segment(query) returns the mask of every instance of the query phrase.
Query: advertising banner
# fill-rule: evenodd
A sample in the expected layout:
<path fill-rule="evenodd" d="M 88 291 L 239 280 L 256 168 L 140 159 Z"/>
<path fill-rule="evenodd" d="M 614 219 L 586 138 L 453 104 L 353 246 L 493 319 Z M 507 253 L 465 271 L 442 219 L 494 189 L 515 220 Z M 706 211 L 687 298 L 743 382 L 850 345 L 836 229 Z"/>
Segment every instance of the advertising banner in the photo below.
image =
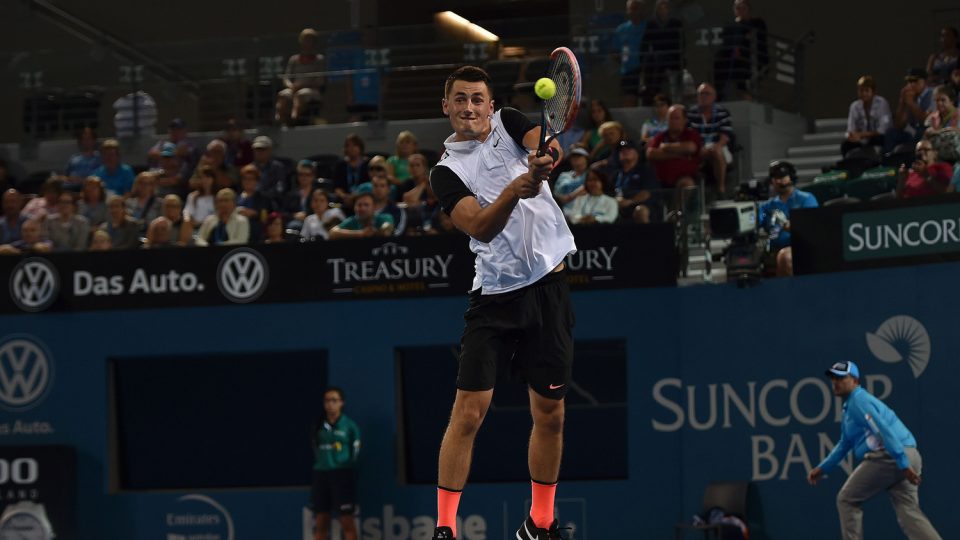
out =
<path fill-rule="evenodd" d="M 80 538 L 76 533 L 76 455 L 73 448 L 65 446 L 0 446 L 0 538 L 18 538 L 44 540 L 71 540 Z"/>
<path fill-rule="evenodd" d="M 796 274 L 803 274 L 960 260 L 960 196 L 950 194 L 931 198 L 884 201 L 797 210 L 792 214 L 792 238 L 794 270 Z"/>
<path fill-rule="evenodd" d="M 0 312 L 23 313 L 28 312 L 155 308 L 211 305 L 464 295 L 472 288 L 475 258 L 462 234 L 428 237 L 397 238 L 386 241 L 373 239 L 239 247 L 184 248 L 93 253 L 57 253 L 41 256 L 0 258 L 0 274 L 7 283 L 6 294 L 0 294 Z M 677 260 L 671 224 L 586 227 L 576 230 L 578 251 L 566 258 L 569 282 L 575 290 L 635 287 L 671 286 L 676 284 Z"/>

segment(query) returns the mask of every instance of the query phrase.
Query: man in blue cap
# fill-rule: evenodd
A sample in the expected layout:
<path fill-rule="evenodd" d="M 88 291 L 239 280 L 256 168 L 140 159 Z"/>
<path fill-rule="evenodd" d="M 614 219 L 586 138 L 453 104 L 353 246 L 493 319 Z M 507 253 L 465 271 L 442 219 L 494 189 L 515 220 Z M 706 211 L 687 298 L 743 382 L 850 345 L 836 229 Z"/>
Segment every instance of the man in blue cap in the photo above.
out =
<path fill-rule="evenodd" d="M 854 361 L 836 362 L 824 373 L 832 379 L 833 393 L 844 400 L 840 439 L 829 455 L 809 473 L 808 480 L 813 486 L 828 472 L 832 471 L 851 450 L 860 461 L 837 495 L 837 506 L 840 518 L 843 540 L 863 540 L 861 503 L 886 490 L 891 500 L 900 526 L 906 536 L 912 540 L 941 538 L 919 506 L 918 491 L 922 461 L 912 434 L 890 408 L 859 385 L 860 373 Z"/>

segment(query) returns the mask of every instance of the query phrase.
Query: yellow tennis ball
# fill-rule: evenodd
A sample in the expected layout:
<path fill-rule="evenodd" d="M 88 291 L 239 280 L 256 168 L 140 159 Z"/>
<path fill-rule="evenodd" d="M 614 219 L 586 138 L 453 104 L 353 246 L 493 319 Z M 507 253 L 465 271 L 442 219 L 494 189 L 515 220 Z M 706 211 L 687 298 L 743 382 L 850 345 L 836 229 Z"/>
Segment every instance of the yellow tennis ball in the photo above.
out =
<path fill-rule="evenodd" d="M 543 77 L 537 80 L 534 87 L 535 92 L 538 97 L 544 100 L 552 99 L 556 92 L 556 85 L 551 79 Z"/>

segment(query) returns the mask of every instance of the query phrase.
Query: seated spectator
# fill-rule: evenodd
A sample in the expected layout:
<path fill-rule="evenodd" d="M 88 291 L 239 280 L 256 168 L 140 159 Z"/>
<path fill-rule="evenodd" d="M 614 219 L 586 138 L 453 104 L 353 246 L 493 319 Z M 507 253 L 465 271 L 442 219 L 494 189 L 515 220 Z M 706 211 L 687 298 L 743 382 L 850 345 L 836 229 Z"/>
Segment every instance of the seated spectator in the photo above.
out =
<path fill-rule="evenodd" d="M 316 164 L 312 161 L 304 159 L 297 164 L 297 183 L 296 188 L 290 191 L 285 198 L 282 209 L 285 216 L 289 222 L 288 226 L 296 229 L 300 228 L 310 211 L 311 195 L 314 189 L 317 178 L 316 173 Z"/>
<path fill-rule="evenodd" d="M 901 90 L 896 110 L 894 115 L 893 126 L 886 135 L 886 150 L 890 150 L 897 145 L 908 143 L 913 144 L 919 141 L 922 136 L 927 115 L 935 109 L 935 103 L 933 97 L 933 90 L 927 86 L 927 72 L 922 68 L 911 68 L 905 77 L 905 85 Z"/>
<path fill-rule="evenodd" d="M 265 225 L 265 232 L 263 242 L 268 244 L 283 243 L 289 242 L 285 234 L 284 223 L 284 216 L 278 212 L 272 212 L 267 218 Z"/>
<path fill-rule="evenodd" d="M 319 102 L 322 98 L 322 94 L 324 87 L 324 77 L 322 73 L 325 69 L 324 57 L 316 52 L 318 33 L 313 28 L 304 28 L 299 35 L 300 52 L 290 57 L 283 75 L 283 81 L 285 88 L 279 92 L 277 96 L 275 122 L 284 124 L 294 125 L 301 121 L 301 115 L 305 114 L 309 102 Z"/>
<path fill-rule="evenodd" d="M 106 192 L 100 179 L 95 176 L 89 176 L 84 181 L 83 186 L 78 204 L 78 213 L 86 218 L 93 229 L 105 223 L 107 219 Z"/>
<path fill-rule="evenodd" d="M 562 133 L 556 136 L 556 140 L 561 148 L 567 149 L 576 146 L 582 146 L 581 142 L 587 134 L 587 127 L 590 121 L 590 108 L 589 103 L 581 100 L 577 115 L 571 125 L 568 125 L 566 130 Z"/>
<path fill-rule="evenodd" d="M 952 72 L 958 67 L 958 56 L 960 56 L 960 47 L 958 47 L 958 32 L 957 28 L 948 26 L 943 28 L 940 33 L 941 51 L 931 54 L 926 65 L 926 70 L 929 75 L 929 84 L 935 87 L 948 83 Z"/>
<path fill-rule="evenodd" d="M 575 198 L 563 208 L 563 212 L 571 224 L 582 225 L 588 225 L 601 223 L 606 224 L 614 223 L 619 215 L 619 206 L 616 199 L 604 193 L 606 180 L 603 171 L 592 169 L 587 172 L 585 184 L 585 194 Z"/>
<path fill-rule="evenodd" d="M 180 161 L 185 167 L 185 171 L 187 176 L 191 175 L 198 164 L 199 154 L 192 141 L 189 139 L 186 122 L 179 118 L 175 118 L 168 125 L 168 138 L 159 140 L 148 150 L 147 159 L 147 164 L 152 168 L 158 167 L 160 163 L 159 158 L 165 143 L 169 143 L 173 144 L 176 150 L 176 154 Z"/>
<path fill-rule="evenodd" d="M 418 205 L 423 199 L 423 195 L 425 191 L 430 189 L 429 182 L 429 169 L 426 157 L 418 152 L 408 157 L 410 177 L 399 187 L 402 194 L 402 201 L 409 207 Z"/>
<path fill-rule="evenodd" d="M 329 202 L 329 196 L 323 189 L 315 189 L 310 197 L 312 213 L 306 219 L 300 231 L 301 238 L 305 240 L 313 240 L 318 239 L 327 240 L 329 237 L 329 231 L 345 219 L 346 217 L 340 208 L 331 208 Z"/>
<path fill-rule="evenodd" d="M 653 15 L 647 20 L 647 27 L 641 43 L 641 49 L 646 67 L 644 71 L 645 88 L 644 101 L 648 103 L 650 95 L 654 95 L 653 101 L 656 107 L 656 95 L 667 91 L 667 79 L 670 74 L 679 74 L 682 69 L 682 46 L 683 26 L 680 20 L 671 16 L 669 0 L 657 0 Z"/>
<path fill-rule="evenodd" d="M 52 176 L 44 182 L 41 188 L 39 197 L 36 197 L 27 202 L 21 212 L 22 216 L 27 219 L 37 219 L 41 221 L 50 213 L 55 213 L 60 195 L 64 192 L 64 178 L 59 176 Z"/>
<path fill-rule="evenodd" d="M 418 151 L 418 140 L 412 131 L 404 130 L 398 134 L 395 146 L 395 154 L 389 157 L 387 160 L 393 170 L 394 179 L 392 181 L 397 187 L 410 178 L 410 174 L 408 166 L 408 158 Z"/>
<path fill-rule="evenodd" d="M 49 215 L 44 222 L 44 236 L 50 240 L 55 251 L 82 251 L 86 249 L 89 239 L 89 221 L 84 217 L 77 214 L 76 202 L 73 195 L 68 192 L 63 192 L 58 199 L 57 213 Z"/>
<path fill-rule="evenodd" d="M 111 236 L 107 231 L 101 228 L 94 231 L 91 237 L 89 249 L 90 252 L 99 251 L 109 251 L 113 249 Z"/>
<path fill-rule="evenodd" d="M 857 83 L 858 100 L 852 102 L 849 108 L 845 140 L 841 145 L 841 155 L 845 156 L 852 150 L 868 146 L 878 146 L 882 148 L 885 146 L 884 137 L 891 125 L 892 115 L 889 105 L 883 97 L 876 94 L 876 83 L 872 76 L 866 75 L 860 77 Z"/>
<path fill-rule="evenodd" d="M 612 121 L 612 117 L 606 105 L 601 100 L 592 100 L 590 103 L 590 125 L 579 144 L 592 153 L 595 148 L 602 142 L 602 137 L 600 131 L 601 126 L 607 122 Z"/>
<path fill-rule="evenodd" d="M 934 195 L 944 193 L 950 184 L 953 171 L 949 164 L 939 161 L 939 155 L 928 139 L 922 139 L 916 146 L 916 159 L 908 170 L 906 165 L 902 165 L 899 171 L 896 193 L 898 197 L 903 199 Z"/>
<path fill-rule="evenodd" d="M 64 170 L 64 174 L 67 178 L 67 186 L 72 186 L 79 190 L 81 184 L 85 178 L 93 174 L 101 165 L 100 155 L 96 148 L 96 133 L 91 127 L 85 127 L 78 132 L 77 141 L 79 152 L 71 156 Z"/>
<path fill-rule="evenodd" d="M 151 170 L 157 174 L 157 195 L 161 197 L 171 194 L 181 195 L 187 187 L 187 167 L 177 154 L 176 145 L 166 141 L 161 148 L 159 155 L 159 167 Z"/>
<path fill-rule="evenodd" d="M 198 169 L 200 180 L 198 188 L 188 195 L 184 211 L 185 218 L 195 224 L 201 223 L 214 212 L 215 204 L 214 187 L 216 175 L 215 171 L 211 167 L 203 166 Z"/>
<path fill-rule="evenodd" d="M 166 217 L 160 216 L 154 219 L 150 222 L 146 232 L 146 238 L 141 248 L 144 249 L 154 249 L 172 247 L 175 245 L 172 234 L 172 224 Z"/>
<path fill-rule="evenodd" d="M 434 193 L 429 181 L 429 170 L 426 157 L 421 154 L 412 154 L 409 159 L 409 167 L 411 176 L 401 188 L 403 201 L 406 205 L 406 210 L 408 218 L 407 234 L 420 233 L 435 234 L 434 223 L 440 210 L 439 200 Z"/>
<path fill-rule="evenodd" d="M 934 94 L 935 110 L 929 114 L 925 122 L 925 126 L 930 130 L 940 130 L 948 128 L 957 129 L 960 125 L 958 122 L 958 112 L 955 103 L 956 99 L 956 95 L 951 87 L 944 85 L 936 87 Z"/>
<path fill-rule="evenodd" d="M 127 214 L 142 224 L 142 231 L 145 231 L 146 226 L 162 213 L 162 204 L 159 198 L 155 196 L 156 173 L 146 171 L 139 174 L 135 179 L 133 187 L 128 197 L 125 201 L 125 207 Z"/>
<path fill-rule="evenodd" d="M 678 209 L 684 208 L 681 204 L 685 199 L 685 194 L 695 185 L 700 166 L 703 142 L 699 134 L 687 125 L 687 119 L 684 107 L 680 104 L 669 107 L 668 118 L 668 129 L 654 137 L 647 146 L 646 157 L 653 163 L 658 181 L 663 188 L 675 188 L 676 194 L 675 199 Z"/>
<path fill-rule="evenodd" d="M 245 133 L 234 117 L 227 120 L 221 139 L 226 143 L 226 164 L 237 169 L 245 166 L 253 162 L 253 151 L 252 142 L 246 138 Z"/>
<path fill-rule="evenodd" d="M 343 201 L 345 206 L 352 206 L 352 195 L 360 185 L 369 182 L 369 176 L 368 161 L 364 154 L 365 150 L 365 142 L 356 134 L 349 134 L 346 138 L 344 144 L 344 158 L 335 165 L 333 176 L 335 194 Z"/>
<path fill-rule="evenodd" d="M 731 117 L 726 108 L 716 103 L 716 91 L 714 87 L 706 82 L 699 86 L 697 97 L 698 104 L 689 110 L 687 116 L 689 126 L 699 133 L 703 142 L 701 157 L 716 183 L 716 188 L 721 197 L 727 194 L 726 178 L 727 166 L 733 161 L 732 151 L 727 147 L 733 136 L 733 131 Z"/>
<path fill-rule="evenodd" d="M 9 255 L 29 254 L 38 253 L 46 253 L 52 251 L 52 243 L 47 240 L 43 240 L 41 231 L 42 227 L 40 219 L 28 219 L 23 224 L 21 228 L 21 238 L 8 244 L 0 245 L 0 254 Z"/>
<path fill-rule="evenodd" d="M 273 142 L 268 136 L 257 136 L 252 143 L 254 155 L 253 163 L 260 170 L 260 183 L 257 189 L 269 198 L 279 198 L 285 193 L 287 186 L 287 170 L 281 162 L 273 158 Z"/>
<path fill-rule="evenodd" d="M 723 99 L 750 98 L 750 86 L 748 82 L 758 79 L 765 70 L 769 62 L 767 26 L 763 18 L 752 16 L 750 3 L 746 0 L 735 0 L 733 5 L 735 21 L 723 27 L 720 37 L 722 44 L 717 53 L 714 63 L 715 82 Z M 754 64 L 754 47 L 756 51 L 756 64 Z M 742 96 L 735 96 L 735 91 L 739 92 Z"/>
<path fill-rule="evenodd" d="M 2 202 L 3 218 L 0 222 L 0 244 L 9 244 L 21 238 L 21 230 L 23 223 L 28 219 L 21 215 L 23 200 L 22 196 L 17 190 L 10 188 L 3 192 Z"/>
<path fill-rule="evenodd" d="M 251 240 L 256 241 L 262 237 L 263 225 L 268 215 L 274 211 L 274 201 L 268 198 L 256 189 L 259 184 L 259 170 L 254 164 L 248 164 L 241 169 L 241 186 L 242 190 L 237 202 L 239 213 L 249 220 Z"/>
<path fill-rule="evenodd" d="M 656 216 L 659 205 L 657 194 L 660 186 L 650 165 L 645 161 L 641 161 L 638 144 L 630 140 L 625 140 L 620 142 L 619 159 L 619 168 L 614 178 L 614 185 L 617 199 L 622 215 L 638 223 L 649 223 Z"/>
<path fill-rule="evenodd" d="M 374 201 L 372 193 L 359 193 L 354 198 L 354 215 L 346 219 L 332 229 L 329 238 L 332 240 L 381 236 L 389 237 L 393 235 L 394 225 L 393 220 L 389 213 L 374 214 Z"/>
<path fill-rule="evenodd" d="M 228 187 L 217 192 L 216 199 L 216 209 L 215 213 L 206 217 L 199 230 L 196 242 L 200 246 L 217 245 L 232 245 L 248 243 L 250 231 L 249 222 L 246 217 L 240 215 L 236 208 L 237 193 Z"/>
<path fill-rule="evenodd" d="M 193 244 L 193 235 L 194 227 L 192 222 L 184 217 L 182 210 L 183 206 L 182 199 L 177 195 L 171 194 L 164 197 L 163 202 L 163 216 L 171 223 L 171 236 L 176 245 L 185 246 Z"/>
<path fill-rule="evenodd" d="M 120 250 L 137 248 L 140 243 L 140 223 L 129 216 L 125 211 L 123 198 L 116 195 L 112 195 L 107 198 L 108 220 L 101 226 L 101 230 L 105 231 L 109 234 L 111 242 L 111 249 L 116 249 Z"/>
<path fill-rule="evenodd" d="M 623 125 L 615 121 L 608 121 L 600 126 L 601 142 L 592 148 L 590 156 L 590 162 L 594 163 L 612 158 L 618 149 L 618 144 L 625 139 L 626 135 Z M 610 166 L 615 166 L 611 162 Z"/>
<path fill-rule="evenodd" d="M 953 174 L 950 185 L 947 190 L 947 191 L 952 193 L 957 191 L 960 186 L 960 160 L 954 166 L 953 170 Z"/>
<path fill-rule="evenodd" d="M 391 197 L 391 186 L 385 174 L 376 174 L 371 180 L 374 203 L 374 215 L 386 214 L 390 216 L 394 225 L 393 236 L 401 236 L 404 232 L 406 227 L 407 219 L 406 211 L 392 202 Z"/>
<path fill-rule="evenodd" d="M 362 184 L 358 187 L 358 191 L 367 191 L 372 190 L 372 179 L 378 174 L 385 176 L 391 187 L 391 199 L 393 199 L 396 192 L 396 179 L 394 175 L 394 171 L 392 166 L 384 156 L 380 155 L 375 155 L 369 159 L 368 166 L 371 182 L 366 185 Z"/>
<path fill-rule="evenodd" d="M 945 84 L 953 90 L 954 94 L 957 98 L 955 101 L 955 106 L 960 107 L 960 65 L 952 71 L 949 81 Z"/>
<path fill-rule="evenodd" d="M 571 166 L 571 170 L 560 173 L 554 186 L 553 194 L 558 203 L 562 207 L 568 204 L 576 198 L 585 194 L 584 182 L 587 176 L 588 160 L 589 153 L 583 148 L 578 147 L 571 150 L 568 156 L 568 159 Z"/>
<path fill-rule="evenodd" d="M 648 143 L 653 137 L 667 130 L 667 112 L 672 103 L 668 97 L 663 94 L 658 94 L 653 97 L 654 116 L 644 122 L 641 128 L 641 138 L 644 143 Z"/>
<path fill-rule="evenodd" d="M 233 189 L 236 186 L 238 177 L 236 170 L 232 167 L 226 164 L 226 144 L 217 138 L 208 143 L 205 153 L 201 159 L 200 164 L 197 170 L 205 166 L 210 167 L 215 173 L 214 191 L 219 191 L 220 189 L 229 188 Z M 196 172 L 189 182 L 191 189 L 195 189 L 200 181 L 199 177 Z"/>
<path fill-rule="evenodd" d="M 795 188 L 794 181 L 796 174 L 794 166 L 787 161 L 776 161 L 770 165 L 769 176 L 776 192 L 774 196 L 759 206 L 758 224 L 768 233 L 769 254 L 774 257 L 778 276 L 793 276 L 790 215 L 793 209 L 818 207 L 818 202 L 813 195 Z"/>
<path fill-rule="evenodd" d="M 132 187 L 135 175 L 132 168 L 121 161 L 119 142 L 115 139 L 107 139 L 101 145 L 100 154 L 102 165 L 92 174 L 102 179 L 108 193 L 116 195 L 126 195 Z"/>

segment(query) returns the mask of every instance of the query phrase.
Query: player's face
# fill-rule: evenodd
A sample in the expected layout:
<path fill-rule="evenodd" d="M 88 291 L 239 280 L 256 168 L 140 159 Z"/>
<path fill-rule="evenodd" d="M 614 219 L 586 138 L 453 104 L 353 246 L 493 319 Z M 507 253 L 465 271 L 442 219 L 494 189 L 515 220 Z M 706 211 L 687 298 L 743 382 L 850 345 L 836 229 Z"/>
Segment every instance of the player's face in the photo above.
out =
<path fill-rule="evenodd" d="M 474 139 L 485 137 L 490 131 L 490 119 L 493 113 L 493 102 L 487 85 L 483 82 L 473 82 L 458 80 L 451 85 L 450 94 L 443 100 L 443 111 L 450 119 L 451 125 L 460 140 Z"/>
<path fill-rule="evenodd" d="M 338 392 L 333 391 L 325 393 L 324 397 L 324 409 L 328 416 L 339 416 L 342 411 L 344 403 Z"/>

